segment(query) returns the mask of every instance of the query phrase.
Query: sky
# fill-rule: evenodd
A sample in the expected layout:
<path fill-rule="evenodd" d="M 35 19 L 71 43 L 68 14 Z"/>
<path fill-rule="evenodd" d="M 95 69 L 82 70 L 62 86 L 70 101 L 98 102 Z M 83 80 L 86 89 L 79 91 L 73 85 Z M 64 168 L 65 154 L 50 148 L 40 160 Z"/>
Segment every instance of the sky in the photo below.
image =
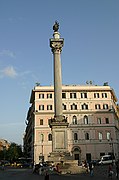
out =
<path fill-rule="evenodd" d="M 25 122 L 30 104 L 30 98 L 31 92 L 38 81 L 42 86 L 47 85 L 53 85 L 53 56 L 49 44 L 49 39 L 53 37 L 53 25 L 56 20 L 59 22 L 59 31 L 62 39 L 64 37 L 64 46 L 61 53 L 62 73 L 62 84 L 73 84 L 82 85 L 86 84 L 86 81 L 92 81 L 94 85 L 103 85 L 106 81 L 113 88 L 116 94 L 117 98 L 119 98 L 119 0 L 62 0 L 58 1 L 54 0 L 0 0 L 0 138 L 19 144 L 23 143 L 22 139 L 26 127 Z"/>

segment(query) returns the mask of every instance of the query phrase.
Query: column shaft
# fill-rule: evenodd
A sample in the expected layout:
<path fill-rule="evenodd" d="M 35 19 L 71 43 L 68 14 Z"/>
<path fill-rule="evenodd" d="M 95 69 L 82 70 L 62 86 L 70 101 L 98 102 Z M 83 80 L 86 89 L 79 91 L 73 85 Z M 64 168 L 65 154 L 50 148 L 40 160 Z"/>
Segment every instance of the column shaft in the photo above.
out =
<path fill-rule="evenodd" d="M 60 55 L 60 51 L 55 51 L 54 54 L 54 99 L 55 113 L 56 119 L 60 120 L 61 117 L 62 119 L 62 83 L 61 68 L 61 64 Z"/>

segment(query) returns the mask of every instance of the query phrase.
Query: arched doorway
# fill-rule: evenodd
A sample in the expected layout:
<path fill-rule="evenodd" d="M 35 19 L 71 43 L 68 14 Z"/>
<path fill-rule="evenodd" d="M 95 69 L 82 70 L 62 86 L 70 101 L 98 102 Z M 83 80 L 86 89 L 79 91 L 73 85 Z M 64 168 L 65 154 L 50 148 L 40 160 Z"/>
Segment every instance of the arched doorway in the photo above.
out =
<path fill-rule="evenodd" d="M 81 159 L 81 151 L 80 147 L 76 146 L 72 148 L 72 154 L 74 158 L 74 160 L 78 160 L 80 163 Z"/>

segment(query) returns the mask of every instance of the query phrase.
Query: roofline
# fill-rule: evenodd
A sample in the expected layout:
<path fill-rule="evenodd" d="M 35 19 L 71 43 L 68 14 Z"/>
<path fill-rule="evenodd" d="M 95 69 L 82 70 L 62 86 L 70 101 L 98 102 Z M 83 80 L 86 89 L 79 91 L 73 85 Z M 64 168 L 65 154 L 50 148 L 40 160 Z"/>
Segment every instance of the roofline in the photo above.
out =
<path fill-rule="evenodd" d="M 115 102 L 119 101 L 118 100 L 114 91 L 114 89 L 109 86 L 105 86 L 91 85 L 62 85 L 62 91 L 76 91 L 74 92 L 79 91 L 83 91 L 81 92 L 90 91 L 110 91 L 112 95 L 114 98 Z M 50 92 L 48 91 L 54 92 L 54 87 L 53 85 L 49 86 L 43 86 L 39 85 L 41 86 L 35 86 L 34 89 L 32 89 L 30 100 L 30 104 L 31 103 L 33 102 L 35 92 L 43 91 L 44 92 Z"/>

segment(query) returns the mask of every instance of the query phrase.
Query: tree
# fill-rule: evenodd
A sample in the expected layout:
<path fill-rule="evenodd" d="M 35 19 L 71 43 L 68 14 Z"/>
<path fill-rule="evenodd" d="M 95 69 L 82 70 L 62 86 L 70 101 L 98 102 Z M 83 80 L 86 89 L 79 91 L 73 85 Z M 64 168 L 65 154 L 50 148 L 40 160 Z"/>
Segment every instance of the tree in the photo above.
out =
<path fill-rule="evenodd" d="M 22 153 L 23 155 L 22 150 L 22 149 L 21 145 L 17 145 L 16 143 L 11 143 L 11 144 L 6 153 L 7 160 L 10 160 L 12 162 L 16 161 L 19 157 L 22 157 Z"/>
<path fill-rule="evenodd" d="M 0 159 L 3 160 L 4 158 L 4 153 L 2 149 L 0 152 Z"/>

